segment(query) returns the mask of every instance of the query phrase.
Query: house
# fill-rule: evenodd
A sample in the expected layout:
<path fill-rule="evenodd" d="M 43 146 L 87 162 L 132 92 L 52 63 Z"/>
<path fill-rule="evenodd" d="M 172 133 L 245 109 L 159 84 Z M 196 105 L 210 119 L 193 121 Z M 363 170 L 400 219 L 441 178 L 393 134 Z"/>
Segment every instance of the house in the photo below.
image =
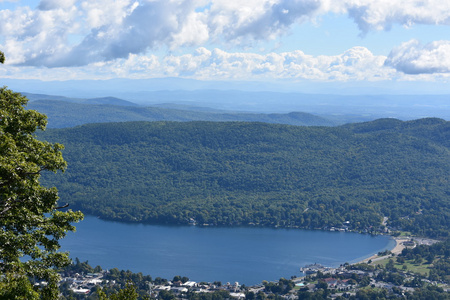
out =
<path fill-rule="evenodd" d="M 157 285 L 154 289 L 154 291 L 158 292 L 161 291 L 165 290 L 166 291 L 170 291 L 171 289 L 171 287 L 170 286 L 160 285 L 158 287 Z"/>
<path fill-rule="evenodd" d="M 243 293 L 230 293 L 230 296 L 234 298 L 241 299 L 245 299 L 245 294 Z"/>
<path fill-rule="evenodd" d="M 324 279 L 325 283 L 327 283 L 328 287 L 336 287 L 334 286 L 338 283 L 338 279 L 334 278 L 328 278 Z"/>
<path fill-rule="evenodd" d="M 90 290 L 89 289 L 81 288 L 76 288 L 72 289 L 73 292 L 77 294 L 84 294 L 86 295 L 90 293 Z"/>
<path fill-rule="evenodd" d="M 197 283 L 193 281 L 188 281 L 184 283 L 183 286 L 190 288 L 196 287 L 197 285 Z"/>
<path fill-rule="evenodd" d="M 175 287 L 171 287 L 170 290 L 171 291 L 175 294 L 181 294 L 186 293 L 188 292 L 188 288 L 179 286 Z"/>
<path fill-rule="evenodd" d="M 351 286 L 351 282 L 350 279 L 345 279 L 343 280 L 339 280 L 336 285 L 335 287 L 339 289 L 346 289 Z"/>

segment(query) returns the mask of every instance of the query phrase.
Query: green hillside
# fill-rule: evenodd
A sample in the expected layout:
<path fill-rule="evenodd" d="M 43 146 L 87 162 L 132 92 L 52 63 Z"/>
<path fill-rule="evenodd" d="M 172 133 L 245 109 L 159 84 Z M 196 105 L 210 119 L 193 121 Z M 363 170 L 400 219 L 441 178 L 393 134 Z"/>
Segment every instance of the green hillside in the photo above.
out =
<path fill-rule="evenodd" d="M 63 202 L 69 202 L 72 208 L 81 208 L 84 212 L 108 219 L 166 224 L 187 224 L 192 217 L 199 224 L 277 226 L 311 228 L 340 227 L 346 220 L 350 229 L 365 231 L 376 231 L 384 216 L 388 217 L 390 226 L 430 236 L 445 236 L 449 232 L 450 122 L 438 119 L 425 119 L 406 122 L 390 119 L 337 127 L 306 127 L 261 123 L 227 122 L 140 122 L 92 124 L 66 129 L 52 129 L 41 135 L 42 139 L 59 142 L 65 145 L 64 156 L 69 166 L 64 174 L 45 176 L 44 182 L 58 187 Z"/>

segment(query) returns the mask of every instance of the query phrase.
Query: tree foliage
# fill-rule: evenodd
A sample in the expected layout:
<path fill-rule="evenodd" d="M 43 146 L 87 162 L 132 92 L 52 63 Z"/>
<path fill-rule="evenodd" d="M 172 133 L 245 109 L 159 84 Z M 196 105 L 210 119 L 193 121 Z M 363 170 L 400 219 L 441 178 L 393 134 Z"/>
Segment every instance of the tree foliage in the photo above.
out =
<path fill-rule="evenodd" d="M 121 289 L 116 292 L 110 294 L 109 297 L 101 288 L 98 292 L 99 300 L 134 300 L 138 299 L 139 295 L 136 290 L 136 287 L 130 282 L 128 282 L 125 286 L 125 288 Z"/>
<path fill-rule="evenodd" d="M 32 285 L 29 279 L 25 276 L 19 276 L 9 273 L 7 273 L 4 278 L 0 281 L 0 299 L 9 299 L 32 300 L 36 300 L 40 299 L 39 294 L 34 290 Z"/>
<path fill-rule="evenodd" d="M 64 266 L 70 263 L 67 253 L 59 252 L 59 240 L 64 237 L 67 232 L 75 229 L 71 223 L 82 219 L 82 212 L 62 211 L 58 209 L 58 194 L 56 188 L 45 188 L 40 183 L 40 174 L 47 171 L 54 172 L 65 169 L 66 165 L 61 153 L 63 146 L 57 143 L 52 144 L 35 139 L 35 130 L 45 130 L 46 122 L 46 117 L 38 112 L 24 109 L 28 99 L 4 87 L 0 91 L 0 273 L 7 274 L 8 286 L 14 287 L 13 281 L 20 282 L 28 276 L 47 281 L 47 287 L 40 292 L 48 299 L 57 298 L 57 275 L 55 268 Z"/>

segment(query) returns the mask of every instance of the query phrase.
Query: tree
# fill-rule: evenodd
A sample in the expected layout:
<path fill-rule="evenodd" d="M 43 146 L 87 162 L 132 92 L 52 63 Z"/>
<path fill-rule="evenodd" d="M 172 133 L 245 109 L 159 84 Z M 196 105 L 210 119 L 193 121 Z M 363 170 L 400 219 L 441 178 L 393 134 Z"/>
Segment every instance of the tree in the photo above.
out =
<path fill-rule="evenodd" d="M 101 288 L 97 291 L 98 299 L 101 300 L 109 300 L 107 299 L 114 300 L 134 300 L 138 299 L 139 295 L 136 290 L 136 287 L 130 282 L 128 282 L 124 288 L 108 296 L 106 294 Z"/>
<path fill-rule="evenodd" d="M 316 284 L 316 288 L 319 289 L 327 290 L 328 286 L 326 282 L 321 280 L 322 281 L 320 281 Z"/>
<path fill-rule="evenodd" d="M 176 299 L 175 295 L 171 292 L 169 291 L 163 290 L 159 292 L 159 299 L 166 300 L 174 300 Z"/>
<path fill-rule="evenodd" d="M 75 227 L 70 223 L 80 221 L 83 217 L 82 212 L 62 211 L 62 207 L 58 207 L 58 194 L 56 188 L 48 188 L 41 185 L 39 179 L 42 172 L 47 171 L 55 172 L 59 170 L 63 171 L 67 165 L 61 155 L 62 145 L 40 141 L 36 138 L 35 131 L 45 129 L 47 122 L 46 116 L 35 111 L 24 109 L 29 99 L 4 87 L 0 91 L 0 273 L 6 274 L 2 282 L 4 289 L 11 288 L 29 277 L 47 282 L 47 286 L 40 291 L 44 299 L 57 299 L 58 291 L 57 286 L 58 276 L 56 268 L 67 266 L 71 262 L 67 253 L 59 252 L 59 240 L 65 236 L 68 231 L 74 231 Z M 1 63 L 4 59 L 3 53 L 0 52 Z"/>
<path fill-rule="evenodd" d="M 0 283 L 0 299 L 18 299 L 37 300 L 40 298 L 38 293 L 32 289 L 33 287 L 28 278 L 24 277 L 16 277 L 11 274 L 7 274 Z"/>

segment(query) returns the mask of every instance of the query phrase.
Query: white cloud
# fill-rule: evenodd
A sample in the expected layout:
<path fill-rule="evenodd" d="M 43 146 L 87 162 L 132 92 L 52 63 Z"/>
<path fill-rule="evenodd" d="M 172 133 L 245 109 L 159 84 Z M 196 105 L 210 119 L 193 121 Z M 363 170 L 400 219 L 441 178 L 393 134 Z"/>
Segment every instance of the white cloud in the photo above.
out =
<path fill-rule="evenodd" d="M 272 39 L 285 32 L 293 24 L 307 19 L 313 17 L 321 6 L 320 0 L 264 0 L 236 1 L 218 0 L 213 2 L 208 15 L 208 26 L 215 38 L 242 44 L 248 43 L 254 40 L 268 39 Z"/>
<path fill-rule="evenodd" d="M 85 12 L 86 24 L 91 27 L 89 32 L 79 44 L 55 57 L 47 57 L 43 60 L 35 62 L 35 65 L 43 65 L 52 67 L 67 66 L 79 66 L 101 61 L 108 61 L 120 58 L 125 58 L 132 54 L 143 53 L 150 49 L 163 45 L 171 45 L 177 33 L 184 33 L 185 43 L 196 44 L 193 34 L 189 35 L 185 25 L 189 24 L 195 30 L 203 27 L 195 17 L 186 13 L 194 10 L 195 6 L 192 5 L 192 1 L 145 1 L 136 6 L 136 2 L 126 1 L 116 1 L 115 5 L 107 6 L 110 1 L 102 0 L 95 2 L 83 2 L 81 6 Z M 101 7 L 109 7 L 104 9 Z"/>
<path fill-rule="evenodd" d="M 170 44 L 170 48 L 175 49 L 185 45 L 189 46 L 193 45 L 197 45 L 205 43 L 209 40 L 210 36 L 209 29 L 205 21 L 205 14 L 201 13 L 197 13 L 193 10 L 189 10 L 185 15 L 180 13 L 180 17 L 182 17 L 181 23 L 184 24 L 177 32 L 173 33 L 172 37 L 172 41 Z"/>
<path fill-rule="evenodd" d="M 174 77 L 178 76 L 187 78 L 224 80 L 229 79 L 253 80 L 278 79 L 298 79 L 336 81 L 387 80 L 396 75 L 395 69 L 383 65 L 387 57 L 373 55 L 369 50 L 363 47 L 355 47 L 339 55 L 331 56 L 316 56 L 308 55 L 299 50 L 290 52 L 265 54 L 238 52 L 229 52 L 219 49 L 208 50 L 202 47 L 189 54 L 177 55 L 157 56 L 131 55 L 127 58 L 104 62 L 98 62 L 79 67 L 46 69 L 46 76 L 56 78 L 66 71 L 64 78 L 95 79 L 105 79 L 117 77 L 145 78 L 166 77 Z M 42 68 L 29 68 L 22 74 L 30 78 L 42 76 Z M 20 72 L 15 74 L 20 77 Z M 2 66 L 3 69 L 9 66 Z"/>
<path fill-rule="evenodd" d="M 412 40 L 402 44 L 398 47 L 394 48 L 389 55 L 385 63 L 387 66 L 391 66 L 400 71 L 407 74 L 440 73 L 450 73 L 450 41 L 437 41 L 424 45 L 422 45 L 418 40 Z"/>
<path fill-rule="evenodd" d="M 46 57 L 52 59 L 62 51 L 67 48 L 67 35 L 75 31 L 77 27 L 72 22 L 76 16 L 76 8 L 50 10 L 46 11 L 32 10 L 28 7 L 23 7 L 14 11 L 6 10 L 0 11 L 0 18 L 2 21 L 0 24 L 0 34 L 3 38 L 3 42 L 1 46 L 5 53 L 7 58 L 7 62 L 13 64 L 26 64 L 33 65 L 35 61 L 39 61 Z"/>
<path fill-rule="evenodd" d="M 390 0 L 345 0 L 336 5 L 335 1 L 328 0 L 333 4 L 328 6 L 330 10 L 343 13 L 347 13 L 356 23 L 362 32 L 365 33 L 371 30 L 389 30 L 394 24 L 398 24 L 409 27 L 415 24 L 450 25 L 450 2 L 439 0 L 404 0 L 400 1 Z"/>
<path fill-rule="evenodd" d="M 114 1 L 106 0 L 92 0 L 90 1 L 82 1 L 79 6 L 80 12 L 82 14 L 82 18 L 85 24 L 86 28 L 85 28 L 88 32 L 92 29 L 99 28 L 103 26 L 118 25 L 122 24 L 123 20 L 140 4 L 136 1 L 128 0 L 118 0 Z"/>
<path fill-rule="evenodd" d="M 346 14 L 355 21 L 362 33 L 374 30 L 387 30 L 395 24 L 410 26 L 417 24 L 435 24 L 450 25 L 450 1 L 434 0 L 406 0 L 402 1 L 382 0 L 250 0 L 244 1 L 232 0 L 41 0 L 36 10 L 26 7 L 0 11 L 0 48 L 6 53 L 7 63 L 34 66 L 54 67 L 91 65 L 95 63 L 121 61 L 160 48 L 176 50 L 186 46 L 197 47 L 214 44 L 228 50 L 232 46 L 251 46 L 263 41 L 274 39 L 288 32 L 293 25 L 312 20 L 321 15 L 328 13 Z M 373 58 L 365 51 L 355 48 L 345 56 L 336 56 L 326 71 L 321 66 L 326 66 L 330 57 L 315 57 L 310 63 L 313 69 L 306 71 L 307 65 L 292 63 L 292 68 L 287 68 L 284 60 L 295 54 L 252 55 L 211 52 L 211 65 L 202 60 L 203 66 L 216 66 L 219 61 L 221 66 L 219 73 L 234 69 L 251 70 L 252 74 L 281 73 L 295 74 L 299 72 L 308 72 L 319 78 L 328 78 L 331 72 L 337 72 L 336 77 L 346 76 L 341 68 L 345 66 L 350 78 L 367 60 L 378 66 L 380 57 Z M 168 58 L 170 70 L 177 70 L 183 74 L 191 74 L 200 58 L 188 56 Z M 295 59 L 308 60 L 308 56 L 303 54 Z M 427 70 L 443 71 L 435 67 Z M 425 64 L 424 55 L 419 59 Z M 186 62 L 188 58 L 195 61 Z"/>

